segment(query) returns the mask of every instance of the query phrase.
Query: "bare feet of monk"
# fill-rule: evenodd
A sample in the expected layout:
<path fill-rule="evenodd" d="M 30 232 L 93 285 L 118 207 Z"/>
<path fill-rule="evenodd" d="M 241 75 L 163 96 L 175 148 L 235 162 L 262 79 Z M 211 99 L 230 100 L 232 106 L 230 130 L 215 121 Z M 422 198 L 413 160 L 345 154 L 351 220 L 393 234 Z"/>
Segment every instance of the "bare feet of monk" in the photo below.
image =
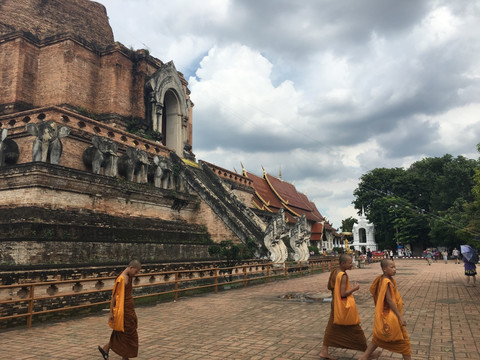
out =
<path fill-rule="evenodd" d="M 320 359 L 323 360 L 327 359 L 331 360 L 335 360 L 337 359 L 333 357 L 328 354 L 320 353 Z"/>
<path fill-rule="evenodd" d="M 328 350 L 328 346 L 323 345 L 320 352 L 319 357 L 320 355 L 320 359 L 324 359 L 335 360 L 337 359 L 329 355 Z"/>
<path fill-rule="evenodd" d="M 369 354 L 368 358 L 365 358 L 368 360 L 374 359 L 378 359 L 380 357 L 381 353 L 381 351 L 374 351 L 370 356 Z M 365 354 L 364 354 L 358 359 L 361 360 L 365 359 L 364 357 Z"/>

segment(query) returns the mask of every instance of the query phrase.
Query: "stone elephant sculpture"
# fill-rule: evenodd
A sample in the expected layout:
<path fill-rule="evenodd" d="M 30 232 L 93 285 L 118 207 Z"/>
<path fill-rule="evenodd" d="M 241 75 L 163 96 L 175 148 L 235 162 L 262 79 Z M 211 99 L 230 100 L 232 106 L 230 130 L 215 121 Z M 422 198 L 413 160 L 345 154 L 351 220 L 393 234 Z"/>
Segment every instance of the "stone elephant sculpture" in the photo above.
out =
<path fill-rule="evenodd" d="M 155 166 L 153 177 L 154 182 L 154 186 L 157 187 L 167 189 L 171 186 L 172 175 L 173 169 L 173 165 L 170 159 L 162 156 L 162 157 L 155 155 L 153 159 Z"/>
<path fill-rule="evenodd" d="M 102 167 L 104 168 L 104 175 L 114 177 L 117 175 L 118 159 L 118 147 L 117 143 L 110 139 L 105 137 L 93 136 L 92 141 L 93 145 L 86 148 L 82 155 L 82 160 L 87 168 L 91 168 L 93 173 L 99 174 Z"/>
<path fill-rule="evenodd" d="M 118 161 L 118 170 L 120 174 L 130 181 L 134 181 L 134 177 L 136 177 L 136 182 L 141 183 L 147 183 L 148 166 L 149 164 L 148 154 L 144 151 L 136 148 L 127 147 L 126 154 L 121 157 Z"/>
<path fill-rule="evenodd" d="M 0 168 L 8 164 L 14 164 L 17 162 L 19 155 L 19 148 L 16 142 L 11 139 L 7 138 L 8 131 L 5 127 L 1 132 L 0 137 Z"/>
<path fill-rule="evenodd" d="M 62 153 L 62 144 L 60 139 L 69 135 L 70 133 L 70 128 L 64 124 L 59 126 L 53 121 L 44 121 L 39 123 L 30 123 L 26 125 L 26 131 L 30 134 L 36 137 L 33 144 L 32 151 L 32 161 L 50 162 L 52 164 L 58 164 Z"/>

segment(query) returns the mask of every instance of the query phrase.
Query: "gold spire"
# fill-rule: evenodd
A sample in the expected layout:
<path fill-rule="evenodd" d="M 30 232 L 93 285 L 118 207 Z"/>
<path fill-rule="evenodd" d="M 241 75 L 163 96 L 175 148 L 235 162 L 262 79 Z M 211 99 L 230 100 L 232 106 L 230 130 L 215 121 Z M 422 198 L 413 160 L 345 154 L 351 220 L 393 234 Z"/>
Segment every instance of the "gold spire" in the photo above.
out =
<path fill-rule="evenodd" d="M 247 177 L 248 177 L 247 174 L 247 173 L 242 162 L 239 163 L 241 163 L 242 171 L 242 176 Z"/>
<path fill-rule="evenodd" d="M 281 166 L 280 164 L 279 171 L 279 179 L 282 179 Z"/>

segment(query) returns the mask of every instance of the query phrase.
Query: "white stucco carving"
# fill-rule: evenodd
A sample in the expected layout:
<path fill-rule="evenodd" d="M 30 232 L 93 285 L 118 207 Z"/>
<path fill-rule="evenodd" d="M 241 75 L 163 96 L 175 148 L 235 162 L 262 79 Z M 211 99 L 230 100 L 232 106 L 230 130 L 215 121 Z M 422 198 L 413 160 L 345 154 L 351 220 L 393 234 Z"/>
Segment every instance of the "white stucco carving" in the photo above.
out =
<path fill-rule="evenodd" d="M 310 256 L 308 248 L 311 232 L 308 225 L 307 220 L 303 213 L 301 217 L 297 222 L 291 230 L 290 233 L 290 245 L 294 252 L 293 259 L 296 261 L 307 261 Z"/>
<path fill-rule="evenodd" d="M 280 209 L 278 213 L 273 218 L 267 227 L 265 234 L 264 241 L 266 247 L 270 253 L 270 258 L 272 262 L 277 263 L 282 263 L 286 261 L 288 256 L 288 252 L 284 240 L 288 240 L 289 235 L 288 228 L 286 223 L 283 209 Z"/>

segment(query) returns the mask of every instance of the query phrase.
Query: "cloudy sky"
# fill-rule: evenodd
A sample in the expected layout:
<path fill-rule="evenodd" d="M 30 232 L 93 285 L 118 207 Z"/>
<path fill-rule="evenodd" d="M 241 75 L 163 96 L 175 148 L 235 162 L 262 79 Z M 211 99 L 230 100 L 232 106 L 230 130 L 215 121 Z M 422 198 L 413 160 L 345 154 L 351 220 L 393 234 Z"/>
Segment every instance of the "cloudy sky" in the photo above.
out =
<path fill-rule="evenodd" d="M 283 180 L 291 182 L 315 202 L 321 213 L 338 228 L 345 217 L 357 215 L 352 205 L 353 193 L 362 174 L 379 167 L 405 167 L 422 158 L 449 154 L 477 158 L 476 145 L 480 140 L 480 1 L 465 0 L 221 0 L 98 0 L 106 6 L 116 41 L 136 49 L 146 48 L 154 56 L 165 62 L 172 60 L 188 81 L 194 108 L 194 152 L 199 159 L 214 163 L 227 169 L 240 171 L 242 162 L 248 171 L 261 175 L 263 166 L 268 173 L 278 177 L 280 168 Z"/>

